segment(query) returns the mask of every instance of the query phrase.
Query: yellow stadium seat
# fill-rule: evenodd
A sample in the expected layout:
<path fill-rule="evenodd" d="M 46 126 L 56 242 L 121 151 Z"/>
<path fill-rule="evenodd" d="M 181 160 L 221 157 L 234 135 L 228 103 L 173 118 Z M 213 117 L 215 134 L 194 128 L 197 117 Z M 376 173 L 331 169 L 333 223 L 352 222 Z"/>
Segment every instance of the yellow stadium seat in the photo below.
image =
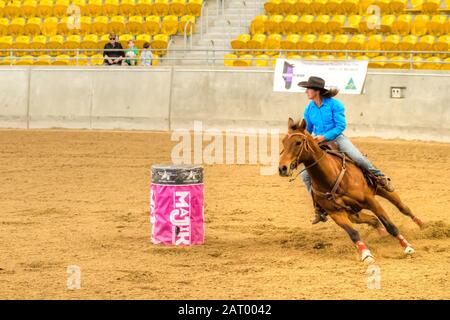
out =
<path fill-rule="evenodd" d="M 119 14 L 119 8 L 120 4 L 119 0 L 105 0 L 103 6 L 103 14 L 107 16 L 114 16 Z M 98 14 L 96 15 L 101 15 L 99 14 Z"/>
<path fill-rule="evenodd" d="M 130 40 L 134 40 L 134 37 L 130 34 L 123 34 L 119 36 L 119 41 L 122 46 L 124 49 L 128 48 L 128 43 Z"/>
<path fill-rule="evenodd" d="M 280 24 L 281 30 L 283 34 L 287 34 L 296 33 L 296 24 L 299 18 L 297 15 L 288 15 Z"/>
<path fill-rule="evenodd" d="M 64 39 L 62 35 L 52 35 L 54 36 L 50 36 L 47 42 L 46 47 L 52 50 L 49 50 L 49 54 L 52 56 L 55 56 L 61 53 L 57 49 L 63 48 Z"/>
<path fill-rule="evenodd" d="M 266 15 L 258 15 L 252 21 L 250 27 L 250 33 L 253 34 L 260 34 L 265 33 L 265 22 L 268 21 L 268 16 Z"/>
<path fill-rule="evenodd" d="M 90 59 L 90 64 L 93 66 L 100 66 L 104 64 L 104 58 L 102 54 L 94 54 L 96 55 L 92 55 Z"/>
<path fill-rule="evenodd" d="M 68 9 L 69 4 L 70 6 L 70 1 L 68 0 L 55 0 L 55 2 L 53 8 L 53 15 L 58 18 L 61 18 L 67 15 Z"/>
<path fill-rule="evenodd" d="M 224 57 L 224 65 L 227 66 L 232 66 L 234 65 L 234 61 L 237 60 L 237 55 L 233 54 L 225 54 Z"/>
<path fill-rule="evenodd" d="M 152 42 L 150 43 L 151 47 L 151 48 L 155 50 L 154 53 L 159 55 L 160 56 L 164 55 L 167 53 L 165 49 L 167 49 L 169 37 L 165 34 L 158 34 L 154 36 Z"/>
<path fill-rule="evenodd" d="M 178 31 L 178 18 L 177 16 L 169 15 L 163 17 L 161 31 L 164 34 L 171 35 L 175 35 Z"/>
<path fill-rule="evenodd" d="M 349 14 L 353 14 L 358 12 L 359 8 L 359 0 L 343 0 L 341 4 L 341 7 L 342 13 Z"/>
<path fill-rule="evenodd" d="M 313 0 L 309 6 L 310 10 L 316 15 L 318 15 L 321 13 L 327 12 L 326 11 L 326 6 L 327 0 Z"/>
<path fill-rule="evenodd" d="M 341 33 L 346 21 L 346 16 L 344 15 L 334 15 L 328 24 L 328 32 L 333 34 L 337 34 Z"/>
<path fill-rule="evenodd" d="M 140 34 L 136 36 L 135 45 L 137 48 L 142 49 L 144 44 L 146 43 L 150 43 L 151 41 L 151 36 L 147 34 Z"/>
<path fill-rule="evenodd" d="M 286 16 L 290 15 L 294 15 L 296 11 L 296 7 L 295 6 L 297 2 L 297 0 L 283 0 L 283 1 L 279 3 L 279 8 L 280 13 Z"/>
<path fill-rule="evenodd" d="M 325 7 L 324 12 L 330 14 L 336 15 L 337 14 L 344 13 L 341 6 L 342 6 L 342 4 L 343 0 L 328 0 L 325 5 Z"/>
<path fill-rule="evenodd" d="M 136 12 L 136 14 L 143 16 L 147 16 L 152 15 L 152 10 L 153 12 L 152 5 L 152 0 L 137 0 L 137 3 L 135 8 Z"/>
<path fill-rule="evenodd" d="M 142 33 L 143 31 L 144 18 L 141 16 L 130 16 L 128 20 L 127 27 L 128 33 L 130 33 L 134 35 Z"/>
<path fill-rule="evenodd" d="M 98 43 L 98 47 L 100 48 L 104 48 L 105 45 L 110 42 L 109 38 L 109 34 L 104 34 L 100 36 L 99 35 Z"/>
<path fill-rule="evenodd" d="M 420 37 L 415 45 L 414 50 L 417 51 L 432 51 L 435 43 L 435 37 L 431 35 L 426 35 L 421 37 Z M 429 55 L 423 55 L 425 57 Z"/>
<path fill-rule="evenodd" d="M 308 61 L 319 60 L 319 57 L 316 55 L 306 55 L 303 59 Z"/>
<path fill-rule="evenodd" d="M 397 55 L 391 58 L 385 63 L 384 68 L 397 69 L 408 69 L 410 65 L 407 61 L 406 63 L 407 58 L 405 56 Z"/>
<path fill-rule="evenodd" d="M 21 1 L 19 0 L 8 0 L 10 1 L 6 1 L 6 3 L 5 8 L 1 11 L 3 11 L 4 16 L 9 16 L 7 17 L 12 18 L 20 16 L 21 12 Z"/>
<path fill-rule="evenodd" d="M 266 40 L 264 45 L 266 49 L 269 49 L 264 53 L 268 55 L 273 55 L 277 54 L 281 47 L 281 43 L 282 37 L 280 34 L 270 34 Z"/>
<path fill-rule="evenodd" d="M 9 19 L 5 18 L 0 18 L 0 36 L 6 35 L 8 31 Z"/>
<path fill-rule="evenodd" d="M 51 65 L 51 61 L 52 59 L 50 55 L 39 55 L 34 62 L 34 65 Z"/>
<path fill-rule="evenodd" d="M 363 16 L 363 18 L 359 24 L 359 32 L 367 34 L 372 34 L 379 33 L 379 32 L 381 25 L 381 19 L 378 15 L 374 14 L 370 14 L 372 15 Z"/>
<path fill-rule="evenodd" d="M 372 5 L 373 5 L 379 8 L 381 14 L 388 13 L 390 9 L 389 5 L 391 0 L 374 0 L 373 2 L 372 0 Z"/>
<path fill-rule="evenodd" d="M 8 27 L 8 34 L 13 35 L 19 35 L 24 33 L 25 21 L 25 19 L 20 17 L 16 18 L 13 18 L 10 23 Z"/>
<path fill-rule="evenodd" d="M 333 38 L 333 36 L 329 34 L 321 34 L 316 41 L 313 46 L 314 49 L 321 50 L 325 50 L 329 48 Z"/>
<path fill-rule="evenodd" d="M 88 0 L 88 2 L 86 6 L 86 14 L 93 17 L 104 14 L 103 13 L 103 0 Z"/>
<path fill-rule="evenodd" d="M 426 13 L 433 13 L 437 12 L 440 7 L 441 1 L 442 0 L 424 0 L 422 6 L 422 11 Z"/>
<path fill-rule="evenodd" d="M 263 54 L 261 55 L 257 55 L 255 58 L 258 60 L 255 60 L 255 65 L 258 67 L 265 67 L 269 66 L 270 58 L 270 56 L 268 55 Z"/>
<path fill-rule="evenodd" d="M 326 55 L 320 56 L 320 60 L 325 61 L 331 61 L 336 60 L 336 56 L 328 54 L 324 54 Z"/>
<path fill-rule="evenodd" d="M 79 54 L 75 56 L 70 62 L 71 65 L 81 66 L 85 66 L 88 65 L 89 61 L 89 59 L 87 55 L 83 54 Z"/>
<path fill-rule="evenodd" d="M 299 34 L 290 34 L 286 36 L 286 39 L 281 41 L 281 49 L 286 50 L 294 50 L 297 48 L 297 44 L 300 40 L 300 38 L 301 38 Z"/>
<path fill-rule="evenodd" d="M 398 45 L 398 49 L 401 51 L 409 51 L 413 50 L 418 40 L 418 37 L 414 35 L 407 35 L 409 36 L 404 36 Z"/>
<path fill-rule="evenodd" d="M 330 20 L 330 16 L 328 15 L 318 15 L 315 20 L 311 23 L 312 31 L 315 33 L 324 33 L 328 32 L 328 24 Z"/>
<path fill-rule="evenodd" d="M 9 52 L 4 49 L 10 49 L 12 48 L 13 38 L 12 36 L 0 36 L 0 56 L 9 56 L 10 54 Z"/>
<path fill-rule="evenodd" d="M 62 54 L 64 55 L 60 55 L 56 56 L 52 63 L 52 65 L 69 65 L 71 60 L 71 57 L 68 55 Z"/>
<path fill-rule="evenodd" d="M 106 16 L 99 16 L 95 17 L 91 26 L 91 29 L 92 33 L 99 34 L 104 34 L 108 32 L 109 18 Z"/>
<path fill-rule="evenodd" d="M 441 69 L 444 70 L 450 70 L 450 58 L 447 58 L 442 61 L 445 62 L 441 65 Z"/>
<path fill-rule="evenodd" d="M 86 14 L 86 0 L 71 0 L 71 2 L 72 6 L 69 6 L 67 14 L 74 15 L 79 15 L 77 14 L 84 15 Z"/>
<path fill-rule="evenodd" d="M 14 63 L 17 65 L 33 65 L 34 63 L 34 57 L 30 55 L 24 55 L 22 56 L 17 58 L 16 62 Z"/>
<path fill-rule="evenodd" d="M 395 34 L 390 34 L 392 35 L 387 35 L 385 39 L 383 41 L 381 45 L 381 50 L 385 50 L 389 51 L 396 50 L 400 42 L 400 36 Z"/>
<path fill-rule="evenodd" d="M 98 35 L 94 34 L 89 34 L 85 36 L 84 36 L 80 45 L 80 47 L 84 50 L 79 52 L 89 56 L 95 54 L 96 52 L 92 49 L 100 49 L 100 47 L 98 43 L 99 38 Z M 89 51 L 83 51 L 87 49 Z"/>
<path fill-rule="evenodd" d="M 411 65 L 412 64 L 413 69 L 421 69 L 421 68 L 423 64 L 423 58 L 419 56 L 415 55 L 412 58 L 412 63 L 410 63 L 410 67 Z"/>
<path fill-rule="evenodd" d="M 3 17 L 5 12 L 5 2 L 4 0 L 0 0 L 0 17 Z"/>
<path fill-rule="evenodd" d="M 160 17 L 158 16 L 150 16 L 146 17 L 144 25 L 144 32 L 147 33 L 151 35 L 155 35 L 159 33 L 161 28 L 161 24 Z"/>
<path fill-rule="evenodd" d="M 31 42 L 29 46 L 30 50 L 31 49 L 37 50 L 31 53 L 31 54 L 35 56 L 42 55 L 45 53 L 43 49 L 46 49 L 47 41 L 47 37 L 43 35 L 39 35 L 32 37 Z"/>
<path fill-rule="evenodd" d="M 39 0 L 39 4 L 37 6 L 36 12 L 37 16 L 39 16 L 43 18 L 45 18 L 49 17 L 53 15 L 53 10 L 54 4 L 55 6 L 54 0 Z"/>
<path fill-rule="evenodd" d="M 281 32 L 281 23 L 283 20 L 283 16 L 279 15 L 272 15 L 274 16 L 270 16 L 268 20 L 265 23 L 265 29 L 266 33 L 270 34 L 271 33 L 275 33 L 277 34 Z"/>
<path fill-rule="evenodd" d="M 363 34 L 355 34 L 357 35 L 353 35 L 347 44 L 346 47 L 347 50 L 364 50 L 366 40 L 366 36 Z"/>
<path fill-rule="evenodd" d="M 121 0 L 119 7 L 119 13 L 124 16 L 128 16 L 136 14 L 135 13 L 135 9 L 136 5 L 135 0 Z"/>
<path fill-rule="evenodd" d="M 406 8 L 406 6 L 408 1 L 406 0 L 391 0 L 389 3 L 389 12 L 395 13 L 399 13 L 403 12 Z"/>
<path fill-rule="evenodd" d="M 384 68 L 385 64 L 386 64 L 386 60 L 388 60 L 389 59 L 385 56 L 380 55 L 382 56 L 377 56 L 371 59 L 368 65 L 369 68 Z"/>
<path fill-rule="evenodd" d="M 251 51 L 255 54 L 262 54 L 262 52 L 260 52 L 260 49 L 264 48 L 264 46 L 266 39 L 267 38 L 265 34 L 254 34 L 252 38 L 252 39 L 247 42 L 247 48 L 254 51 Z"/>
<path fill-rule="evenodd" d="M 430 21 L 430 16 L 428 15 L 416 15 L 414 19 L 414 21 L 411 25 L 411 33 L 417 36 L 421 36 L 426 34 L 428 31 L 428 24 Z"/>
<path fill-rule="evenodd" d="M 359 13 L 365 15 L 363 14 L 368 14 L 372 12 L 368 12 L 368 7 L 371 6 L 374 1 L 372 0 L 360 0 L 358 4 Z"/>
<path fill-rule="evenodd" d="M 172 0 L 170 4 L 169 5 L 169 12 L 171 15 L 180 16 L 184 16 L 186 13 L 186 0 Z"/>
<path fill-rule="evenodd" d="M 244 54 L 246 55 L 240 55 L 238 59 L 234 61 L 234 66 L 237 66 L 248 67 L 253 65 L 253 56 L 249 54 Z"/>
<path fill-rule="evenodd" d="M 190 34 L 195 32 L 195 16 L 189 15 L 185 15 L 181 17 L 180 20 L 178 27 L 178 32 L 183 35 L 185 34 L 185 30 L 187 35 L 191 35 Z"/>
<path fill-rule="evenodd" d="M 426 69 L 437 70 L 441 69 L 442 64 L 439 62 L 443 62 L 442 61 L 439 57 L 427 57 L 429 58 L 425 59 L 423 64 L 421 67 L 421 69 Z"/>
<path fill-rule="evenodd" d="M 303 36 L 300 39 L 297 44 L 297 49 L 302 50 L 309 50 L 313 49 L 314 43 L 316 42 L 317 38 L 318 37 L 314 34 L 307 34 Z"/>
<path fill-rule="evenodd" d="M 447 35 L 440 36 L 434 44 L 433 46 L 433 50 L 438 51 L 449 51 L 450 49 L 450 35 L 447 34 Z"/>
<path fill-rule="evenodd" d="M 167 0 L 155 0 L 152 7 L 152 13 L 155 15 L 161 16 L 165 16 L 169 14 L 169 1 Z"/>
<path fill-rule="evenodd" d="M 15 64 L 16 60 L 15 57 L 5 56 L 7 57 L 0 58 L 0 65 L 4 65 L 3 66 L 7 65 L 11 66 Z M 0 57 L 2 56 L 0 53 Z"/>
<path fill-rule="evenodd" d="M 298 33 L 305 34 L 311 33 L 313 31 L 312 28 L 312 23 L 314 20 L 314 16 L 312 15 L 307 15 L 302 15 L 296 24 L 296 29 Z"/>
<path fill-rule="evenodd" d="M 37 13 L 37 1 L 35 0 L 23 0 L 20 10 L 20 14 L 25 17 L 27 18 L 34 17 Z"/>
<path fill-rule="evenodd" d="M 427 28 L 430 33 L 430 34 L 437 35 L 441 35 L 445 34 L 445 26 L 447 18 L 447 15 L 433 15 L 431 19 L 432 20 L 428 22 L 427 27 Z"/>
<path fill-rule="evenodd" d="M 66 35 L 75 33 L 77 27 L 76 24 L 76 20 L 74 16 L 66 16 L 61 18 L 57 26 L 57 33 L 62 35 Z"/>
<path fill-rule="evenodd" d="M 118 35 L 124 33 L 126 28 L 125 25 L 125 17 L 120 15 L 121 16 L 115 16 L 111 17 L 111 19 L 108 25 L 108 29 L 109 31 Z"/>
<path fill-rule="evenodd" d="M 410 33 L 412 22 L 412 16 L 408 14 L 405 14 L 398 16 L 396 21 L 392 24 L 392 32 L 395 33 L 402 35 L 407 35 Z"/>
<path fill-rule="evenodd" d="M 252 37 L 248 34 L 239 34 L 237 38 L 231 41 L 231 48 L 233 48 L 233 50 L 237 50 L 236 53 L 239 54 L 244 54 L 244 52 L 238 50 L 247 49 L 247 42 L 249 42 L 251 38 Z"/>
<path fill-rule="evenodd" d="M 348 19 L 348 23 L 342 27 L 342 31 L 352 33 L 356 33 L 359 31 L 359 27 L 362 20 L 362 16 L 360 15 L 350 15 Z"/>
<path fill-rule="evenodd" d="M 386 33 L 391 33 L 393 26 L 393 24 L 396 20 L 396 16 L 394 15 L 383 15 L 381 19 L 380 28 L 381 32 Z"/>
<path fill-rule="evenodd" d="M 79 49 L 81 46 L 81 39 L 80 35 L 70 35 L 68 36 L 67 36 L 63 46 L 64 49 L 72 49 L 69 51 L 65 51 L 65 53 L 66 55 L 75 56 L 77 52 L 76 51 L 75 49 Z"/>
<path fill-rule="evenodd" d="M 345 50 L 349 41 L 350 36 L 346 34 L 339 34 L 338 36 L 337 34 L 331 42 L 330 47 L 331 50 Z"/>
<path fill-rule="evenodd" d="M 201 12 L 202 4 L 203 4 L 203 0 L 188 0 L 188 2 L 186 6 L 187 13 L 190 15 L 196 16 L 200 16 Z"/>
<path fill-rule="evenodd" d="M 55 17 L 48 17 L 46 18 L 45 18 L 42 24 L 41 29 L 42 34 L 49 36 L 55 35 L 57 34 L 58 26 L 58 19 Z"/>
<path fill-rule="evenodd" d="M 88 34 L 92 32 L 92 28 L 93 18 L 89 16 L 81 16 L 79 20 L 79 28 L 77 33 L 79 33 L 83 35 Z"/>
<path fill-rule="evenodd" d="M 282 57 L 279 55 L 273 55 L 275 56 L 271 56 L 271 62 L 270 60 L 269 65 L 274 66 L 276 65 L 276 60 Z"/>
<path fill-rule="evenodd" d="M 15 39 L 14 43 L 12 44 L 12 48 L 15 49 L 29 49 L 30 44 L 31 40 L 29 36 L 25 36 L 24 35 L 20 36 L 17 36 Z M 20 56 L 28 55 L 29 53 L 30 52 L 23 51 L 19 51 L 15 53 L 17 54 L 15 55 Z"/>
<path fill-rule="evenodd" d="M 265 13 L 266 11 L 268 15 L 278 15 L 281 13 L 280 6 L 281 1 L 279 0 L 268 0 L 268 1 L 264 3 Z"/>
<path fill-rule="evenodd" d="M 365 49 L 368 50 L 376 51 L 377 50 L 381 50 L 382 35 L 378 34 L 374 34 L 369 36 L 365 44 Z M 373 52 L 369 52 L 368 51 L 367 56 L 372 57 L 374 57 L 380 54 L 380 53 Z"/>

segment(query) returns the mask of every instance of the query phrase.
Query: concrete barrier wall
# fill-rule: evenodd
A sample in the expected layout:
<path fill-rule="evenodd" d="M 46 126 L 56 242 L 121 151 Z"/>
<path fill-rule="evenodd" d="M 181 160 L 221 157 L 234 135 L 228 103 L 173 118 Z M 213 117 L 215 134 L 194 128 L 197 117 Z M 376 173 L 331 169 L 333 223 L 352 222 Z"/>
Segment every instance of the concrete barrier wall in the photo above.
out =
<path fill-rule="evenodd" d="M 208 68 L 180 67 L 106 69 L 102 68 L 38 67 L 25 68 L 11 67 L 0 68 L 0 127 L 25 128 L 68 128 L 162 130 L 192 128 L 195 120 L 202 121 L 204 128 L 235 129 L 277 127 L 284 131 L 288 117 L 301 118 L 307 102 L 305 94 L 287 93 L 276 93 L 272 91 L 273 73 L 272 69 Z M 449 91 L 450 73 L 421 71 L 411 72 L 371 70 L 367 76 L 364 95 L 338 95 L 345 105 L 348 124 L 346 134 L 350 136 L 376 136 L 387 138 L 417 139 L 450 142 L 450 95 Z M 404 99 L 390 99 L 390 86 L 406 87 Z"/>

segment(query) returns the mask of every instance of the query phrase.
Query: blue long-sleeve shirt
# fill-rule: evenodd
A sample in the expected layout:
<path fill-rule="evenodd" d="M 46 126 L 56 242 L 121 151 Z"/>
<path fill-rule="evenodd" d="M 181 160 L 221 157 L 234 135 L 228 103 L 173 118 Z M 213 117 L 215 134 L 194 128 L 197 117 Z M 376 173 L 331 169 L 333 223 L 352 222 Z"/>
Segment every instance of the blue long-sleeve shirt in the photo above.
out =
<path fill-rule="evenodd" d="M 307 131 L 317 136 L 321 135 L 324 136 L 326 141 L 333 140 L 345 130 L 346 126 L 345 111 L 343 103 L 336 99 L 332 98 L 323 98 L 322 104 L 320 109 L 312 99 L 304 111 L 304 118 L 307 123 Z"/>

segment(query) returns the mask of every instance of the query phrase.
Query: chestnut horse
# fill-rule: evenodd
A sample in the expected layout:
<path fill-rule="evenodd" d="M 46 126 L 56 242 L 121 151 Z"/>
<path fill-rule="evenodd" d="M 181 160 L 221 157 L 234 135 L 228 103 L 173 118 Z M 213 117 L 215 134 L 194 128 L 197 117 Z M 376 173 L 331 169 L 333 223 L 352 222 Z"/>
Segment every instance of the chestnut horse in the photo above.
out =
<path fill-rule="evenodd" d="M 415 252 L 410 243 L 400 234 L 398 229 L 391 220 L 386 212 L 374 196 L 379 195 L 394 204 L 403 214 L 412 218 L 415 223 L 422 227 L 423 223 L 419 218 L 415 217 L 411 211 L 400 199 L 399 195 L 395 192 L 389 192 L 374 185 L 368 184 L 361 169 L 350 160 L 331 152 L 324 151 L 306 130 L 306 121 L 302 120 L 300 124 L 289 118 L 288 125 L 288 133 L 282 140 L 284 148 L 280 154 L 279 167 L 279 175 L 290 177 L 299 164 L 303 163 L 312 180 L 312 196 L 314 201 L 321 206 L 336 223 L 346 231 L 359 250 L 363 262 L 369 264 L 375 261 L 370 251 L 361 240 L 358 231 L 354 228 L 353 223 L 365 223 L 377 229 L 389 232 L 393 237 L 397 238 L 404 249 L 405 254 L 411 255 Z M 363 208 L 373 212 L 375 216 L 360 212 Z"/>

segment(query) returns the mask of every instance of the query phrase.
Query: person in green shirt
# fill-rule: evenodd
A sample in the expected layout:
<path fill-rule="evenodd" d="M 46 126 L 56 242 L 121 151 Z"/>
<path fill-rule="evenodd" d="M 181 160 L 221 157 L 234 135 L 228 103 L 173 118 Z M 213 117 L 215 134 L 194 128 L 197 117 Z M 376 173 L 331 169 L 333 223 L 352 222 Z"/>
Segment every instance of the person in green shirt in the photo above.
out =
<path fill-rule="evenodd" d="M 125 52 L 125 60 L 123 60 L 123 65 L 126 65 L 133 66 L 137 64 L 138 54 L 138 50 L 134 45 L 133 39 L 128 42 L 128 48 Z"/>

